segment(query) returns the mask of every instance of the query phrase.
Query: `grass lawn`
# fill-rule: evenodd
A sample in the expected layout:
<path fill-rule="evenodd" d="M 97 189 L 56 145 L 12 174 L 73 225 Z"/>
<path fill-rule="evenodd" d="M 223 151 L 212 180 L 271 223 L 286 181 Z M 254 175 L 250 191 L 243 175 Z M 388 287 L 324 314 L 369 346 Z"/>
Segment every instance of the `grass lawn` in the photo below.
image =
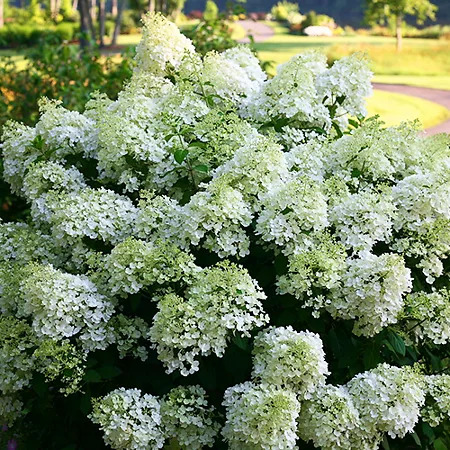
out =
<path fill-rule="evenodd" d="M 276 65 L 284 62 L 296 54 L 310 50 L 317 50 L 325 52 L 329 59 L 333 60 L 357 51 L 367 52 L 372 62 L 371 68 L 377 76 L 390 76 L 386 82 L 417 85 L 427 87 L 438 87 L 450 90 L 450 42 L 445 40 L 404 38 L 404 49 L 400 54 L 395 51 L 395 38 L 372 36 L 359 36 L 309 37 L 289 34 L 287 28 L 270 22 L 276 34 L 265 42 L 254 44 L 262 60 L 275 62 L 271 72 L 274 73 Z M 395 76 L 399 76 L 396 82 Z M 383 78 L 376 81 L 383 81 Z"/>
<path fill-rule="evenodd" d="M 450 119 L 450 111 L 444 107 L 433 102 L 411 96 L 383 91 L 375 90 L 373 96 L 367 100 L 369 115 L 373 115 L 378 114 L 386 123 L 389 126 L 397 125 L 406 120 L 410 120 L 419 119 L 424 128 L 429 128 Z"/>

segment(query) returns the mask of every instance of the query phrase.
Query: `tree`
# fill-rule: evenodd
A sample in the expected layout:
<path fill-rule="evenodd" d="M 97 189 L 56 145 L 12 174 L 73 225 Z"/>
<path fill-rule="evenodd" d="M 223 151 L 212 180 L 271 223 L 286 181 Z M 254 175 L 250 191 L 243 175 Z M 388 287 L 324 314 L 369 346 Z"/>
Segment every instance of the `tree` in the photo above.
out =
<path fill-rule="evenodd" d="M 0 27 L 3 27 L 4 23 L 4 0 L 0 0 Z"/>
<path fill-rule="evenodd" d="M 415 17 L 418 24 L 422 23 L 428 18 L 434 20 L 437 6 L 432 3 L 428 0 L 366 0 L 367 7 L 366 12 L 366 20 L 370 23 L 385 23 L 387 19 L 392 19 L 395 21 L 397 44 L 397 50 L 400 51 L 402 47 L 402 26 L 405 16 L 409 15 Z"/>

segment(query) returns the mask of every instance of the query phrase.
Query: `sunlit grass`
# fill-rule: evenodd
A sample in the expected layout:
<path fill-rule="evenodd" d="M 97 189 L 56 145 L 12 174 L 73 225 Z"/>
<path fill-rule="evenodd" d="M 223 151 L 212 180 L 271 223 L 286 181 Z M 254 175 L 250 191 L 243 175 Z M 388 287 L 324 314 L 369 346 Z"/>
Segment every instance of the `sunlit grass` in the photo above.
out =
<path fill-rule="evenodd" d="M 424 128 L 429 128 L 438 124 L 450 118 L 450 111 L 444 107 L 433 102 L 415 97 L 390 92 L 375 90 L 373 96 L 368 99 L 368 105 L 369 115 L 373 115 L 378 114 L 386 123 L 389 126 L 397 125 L 406 120 L 414 120 L 418 118 Z"/>

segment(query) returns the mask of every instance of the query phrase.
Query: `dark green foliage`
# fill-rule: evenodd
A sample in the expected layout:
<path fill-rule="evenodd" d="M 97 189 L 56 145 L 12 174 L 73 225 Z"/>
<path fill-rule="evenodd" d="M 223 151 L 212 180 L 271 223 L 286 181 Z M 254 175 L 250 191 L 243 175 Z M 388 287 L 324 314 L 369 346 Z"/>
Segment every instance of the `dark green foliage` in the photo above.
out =
<path fill-rule="evenodd" d="M 219 52 L 233 47 L 237 45 L 236 41 L 232 38 L 232 30 L 226 21 L 220 18 L 212 21 L 201 20 L 199 24 L 192 28 L 184 30 L 184 34 L 192 40 L 198 52 L 203 55 L 212 50 L 215 50 Z"/>

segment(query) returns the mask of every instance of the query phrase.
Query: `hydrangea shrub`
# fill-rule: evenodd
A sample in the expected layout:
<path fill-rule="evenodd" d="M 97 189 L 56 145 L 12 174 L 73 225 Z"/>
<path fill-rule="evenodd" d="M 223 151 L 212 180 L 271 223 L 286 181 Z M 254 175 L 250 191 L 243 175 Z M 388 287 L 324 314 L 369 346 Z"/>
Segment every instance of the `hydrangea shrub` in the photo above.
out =
<path fill-rule="evenodd" d="M 294 56 L 269 81 L 251 51 L 243 46 L 201 57 L 187 38 L 159 14 L 146 17 L 142 41 L 137 49 L 134 75 L 115 101 L 97 93 L 81 113 L 68 111 L 56 101 L 42 100 L 40 120 L 34 128 L 10 122 L 3 132 L 4 179 L 31 205 L 27 222 L 0 224 L 0 424 L 4 425 L 1 437 L 13 438 L 24 448 L 202 449 L 321 449 L 442 448 L 449 446 L 450 383 L 449 379 L 450 303 L 448 255 L 450 251 L 450 136 L 423 137 L 415 122 L 388 129 L 376 118 L 366 118 L 364 99 L 372 92 L 366 59 L 357 53 L 328 67 L 324 55 L 314 52 Z"/>

